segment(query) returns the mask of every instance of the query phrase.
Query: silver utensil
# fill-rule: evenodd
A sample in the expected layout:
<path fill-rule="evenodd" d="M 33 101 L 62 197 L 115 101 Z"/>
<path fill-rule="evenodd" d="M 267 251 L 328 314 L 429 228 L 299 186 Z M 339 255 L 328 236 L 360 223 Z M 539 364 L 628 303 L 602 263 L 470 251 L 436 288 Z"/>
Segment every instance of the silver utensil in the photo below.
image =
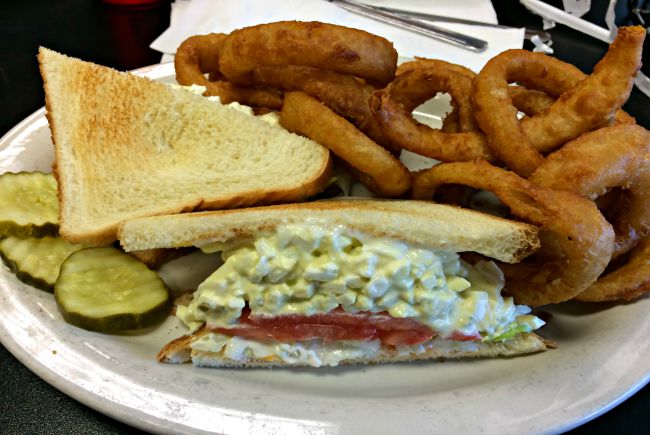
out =
<path fill-rule="evenodd" d="M 487 47 L 487 41 L 445 29 L 389 11 L 383 10 L 351 0 L 328 0 L 331 2 L 348 11 L 361 15 L 418 33 L 427 36 L 431 38 L 440 40 L 459 47 L 473 51 L 478 52 L 484 51 Z"/>
<path fill-rule="evenodd" d="M 378 9 L 388 12 L 404 16 L 407 16 L 423 20 L 435 22 L 446 22 L 472 25 L 489 27 L 507 29 L 511 29 L 514 27 L 499 24 L 483 22 L 460 18 L 442 16 L 433 14 L 386 7 L 375 7 Z M 525 29 L 525 39 L 529 40 L 534 36 L 538 36 L 542 42 L 550 42 L 551 36 L 548 32 L 528 29 Z"/>

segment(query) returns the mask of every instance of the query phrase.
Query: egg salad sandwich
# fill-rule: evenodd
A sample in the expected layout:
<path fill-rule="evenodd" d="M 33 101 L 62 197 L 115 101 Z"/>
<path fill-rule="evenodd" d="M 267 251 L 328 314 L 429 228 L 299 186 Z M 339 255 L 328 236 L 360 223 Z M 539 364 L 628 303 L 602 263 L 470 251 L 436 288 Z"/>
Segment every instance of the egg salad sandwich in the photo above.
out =
<path fill-rule="evenodd" d="M 322 366 L 445 358 L 512 356 L 546 350 L 546 341 L 533 332 L 545 323 L 530 313 L 530 308 L 515 304 L 511 297 L 503 296 L 504 276 L 494 261 L 517 262 L 540 247 L 536 228 L 485 214 L 427 202 L 360 199 L 347 199 L 140 218 L 123 222 L 117 233 L 125 251 L 196 246 L 208 253 L 220 251 L 224 263 L 199 285 L 188 304 L 177 306 L 176 315 L 188 328 L 188 334 L 169 343 L 160 352 L 158 360 L 169 363 L 193 362 L 197 366 L 223 367 Z M 469 252 L 482 254 L 477 262 L 464 261 L 463 254 Z"/>

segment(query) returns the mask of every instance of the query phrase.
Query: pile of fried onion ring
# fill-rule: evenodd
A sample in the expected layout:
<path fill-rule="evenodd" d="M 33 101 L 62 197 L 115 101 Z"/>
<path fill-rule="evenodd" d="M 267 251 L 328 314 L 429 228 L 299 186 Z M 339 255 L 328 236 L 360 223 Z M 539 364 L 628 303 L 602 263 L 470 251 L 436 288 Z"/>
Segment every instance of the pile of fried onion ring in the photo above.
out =
<path fill-rule="evenodd" d="M 397 54 L 390 41 L 363 31 L 325 23 L 288 21 L 243 28 L 228 34 L 213 34 L 190 37 L 179 47 L 174 64 L 179 83 L 205 86 L 209 95 L 220 95 L 222 102 L 237 101 L 263 111 L 279 111 L 281 124 L 290 131 L 310 137 L 331 150 L 341 160 L 345 168 L 377 196 L 451 202 L 468 207 L 472 191 L 495 193 L 508 217 L 539 226 L 542 248 L 519 265 L 502 265 L 506 278 L 506 288 L 517 302 L 536 306 L 573 299 L 593 302 L 637 298 L 650 289 L 650 133 L 620 108 L 628 99 L 640 64 L 645 31 L 641 26 L 623 27 L 591 75 L 548 55 L 521 50 L 508 50 L 489 60 L 480 73 L 445 61 L 420 57 L 397 66 Z M 451 95 L 451 109 L 438 129 L 420 123 L 412 116 L 415 109 L 441 92 Z M 428 169 L 411 174 L 398 158 L 403 149 L 443 162 Z"/>
<path fill-rule="evenodd" d="M 487 137 L 490 148 L 509 168 L 524 177 L 528 177 L 545 160 L 539 150 L 552 150 L 583 133 L 606 125 L 628 98 L 634 82 L 634 77 L 639 68 L 646 30 L 638 26 L 621 28 L 604 58 L 597 64 L 590 76 L 577 81 L 571 80 L 577 75 L 573 66 L 539 53 L 532 53 L 525 50 L 508 50 L 492 58 L 481 71 L 473 82 L 473 98 L 476 121 Z M 551 95 L 560 92 L 557 100 L 545 110 L 520 122 L 509 95 L 508 86 L 512 82 L 517 82 L 531 88 L 541 90 Z"/>

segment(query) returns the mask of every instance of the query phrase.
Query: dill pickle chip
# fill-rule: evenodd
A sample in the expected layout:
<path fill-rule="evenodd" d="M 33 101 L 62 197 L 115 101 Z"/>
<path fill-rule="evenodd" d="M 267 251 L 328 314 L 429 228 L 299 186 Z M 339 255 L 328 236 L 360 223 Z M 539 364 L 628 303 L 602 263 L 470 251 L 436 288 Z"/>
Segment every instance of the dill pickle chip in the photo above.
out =
<path fill-rule="evenodd" d="M 60 268 L 65 259 L 74 252 L 87 247 L 83 244 L 71 244 L 60 238 L 56 237 L 30 238 L 22 239 L 11 236 L 0 240 L 0 256 L 4 262 L 16 275 L 22 281 L 33 286 L 50 292 L 54 290 L 54 285 L 59 275 Z"/>
<path fill-rule="evenodd" d="M 59 310 L 67 322 L 85 329 L 100 332 L 110 332 L 145 328 L 162 321 L 168 315 L 170 307 L 170 293 L 157 273 L 149 269 L 140 261 L 116 248 L 105 247 L 82 249 L 70 255 L 63 264 L 54 291 Z"/>
<path fill-rule="evenodd" d="M 5 173 L 0 175 L 0 232 L 0 237 L 9 236 L 14 236 L 22 238 L 51 236 L 58 235 L 58 211 L 57 184 L 53 175 L 37 172 L 20 172 L 18 173 Z"/>

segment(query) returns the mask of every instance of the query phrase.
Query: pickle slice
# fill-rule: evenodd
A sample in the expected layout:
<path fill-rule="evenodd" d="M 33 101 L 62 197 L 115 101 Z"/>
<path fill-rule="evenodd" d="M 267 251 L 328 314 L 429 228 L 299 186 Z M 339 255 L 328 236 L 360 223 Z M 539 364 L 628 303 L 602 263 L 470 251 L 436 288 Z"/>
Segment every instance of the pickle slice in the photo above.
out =
<path fill-rule="evenodd" d="M 0 176 L 0 231 L 0 237 L 7 236 L 14 236 L 22 238 L 33 237 L 55 236 L 58 232 L 58 211 L 57 184 L 53 175 L 37 172 L 21 172 L 19 173 L 5 173 Z"/>
<path fill-rule="evenodd" d="M 59 310 L 67 322 L 85 329 L 100 332 L 107 332 L 138 329 L 151 326 L 161 321 L 168 315 L 170 307 L 170 294 L 158 274 L 133 257 L 115 248 L 105 247 L 82 249 L 70 255 L 62 265 L 60 274 L 55 286 L 55 296 Z"/>
<path fill-rule="evenodd" d="M 65 259 L 72 253 L 86 247 L 84 244 L 71 244 L 60 238 L 56 237 L 32 238 L 22 239 L 15 237 L 6 237 L 0 241 L 0 256 L 4 262 L 16 275 L 21 281 L 38 288 L 52 292 L 56 281 L 59 275 L 60 268 Z"/>

